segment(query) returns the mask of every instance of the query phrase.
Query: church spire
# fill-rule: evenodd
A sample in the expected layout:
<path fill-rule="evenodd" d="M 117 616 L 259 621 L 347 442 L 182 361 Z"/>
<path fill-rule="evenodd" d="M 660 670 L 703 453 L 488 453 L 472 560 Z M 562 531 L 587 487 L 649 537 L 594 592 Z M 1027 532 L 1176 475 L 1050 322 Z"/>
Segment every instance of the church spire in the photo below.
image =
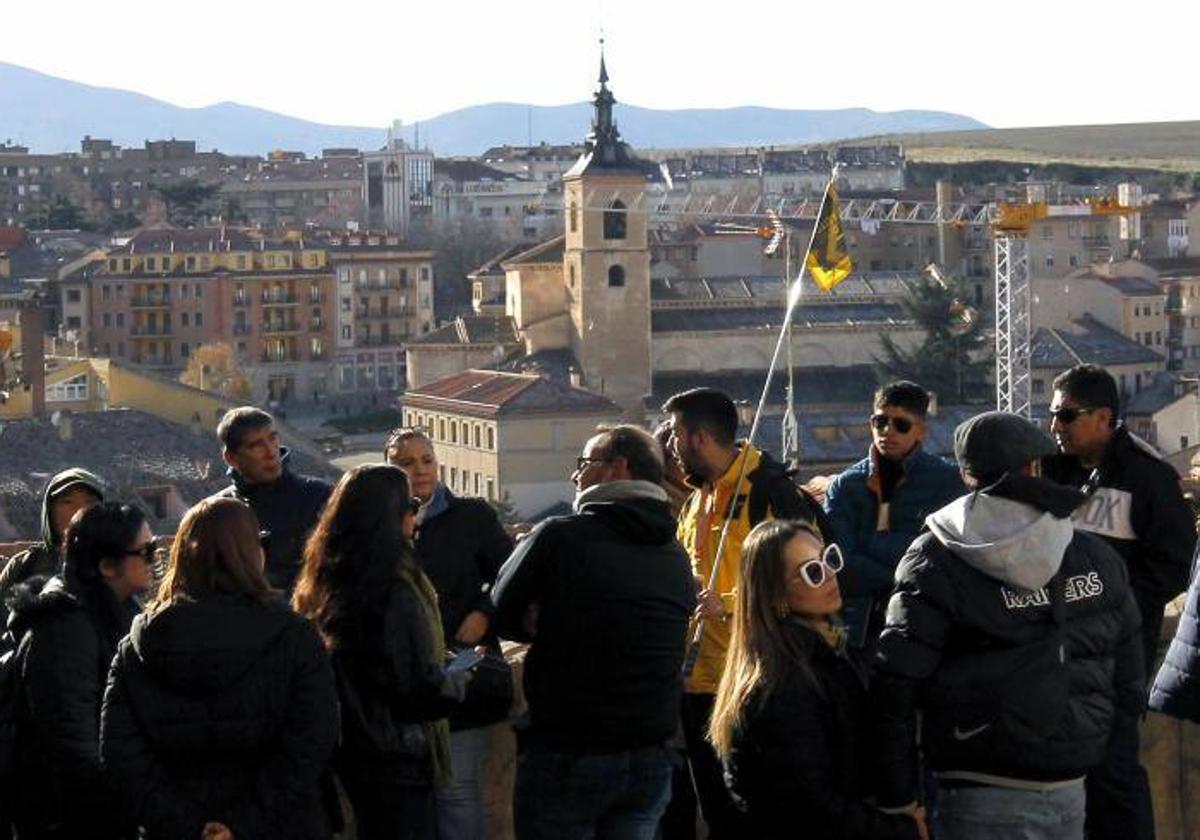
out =
<path fill-rule="evenodd" d="M 632 166 L 632 156 L 628 147 L 621 139 L 613 114 L 613 107 L 616 101 L 608 86 L 609 77 L 604 52 L 604 38 L 600 38 L 600 63 L 597 89 L 593 97 L 593 114 L 590 131 L 586 138 L 584 155 L 568 173 L 580 174 L 584 171 L 598 168 L 609 169 L 622 169 Z"/>

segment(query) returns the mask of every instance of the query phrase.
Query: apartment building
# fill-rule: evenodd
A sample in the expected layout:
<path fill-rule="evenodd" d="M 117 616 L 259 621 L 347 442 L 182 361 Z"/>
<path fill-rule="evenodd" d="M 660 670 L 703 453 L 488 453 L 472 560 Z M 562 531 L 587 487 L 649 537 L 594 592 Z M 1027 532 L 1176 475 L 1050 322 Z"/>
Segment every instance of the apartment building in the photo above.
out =
<path fill-rule="evenodd" d="M 146 230 L 108 253 L 105 263 L 86 283 L 90 352 L 173 374 L 183 370 L 196 347 L 223 340 L 233 346 L 258 398 L 275 401 L 329 392 L 333 338 L 333 280 L 326 250 L 318 243 L 308 243 L 297 235 L 272 240 L 251 231 L 215 227 L 184 230 Z"/>

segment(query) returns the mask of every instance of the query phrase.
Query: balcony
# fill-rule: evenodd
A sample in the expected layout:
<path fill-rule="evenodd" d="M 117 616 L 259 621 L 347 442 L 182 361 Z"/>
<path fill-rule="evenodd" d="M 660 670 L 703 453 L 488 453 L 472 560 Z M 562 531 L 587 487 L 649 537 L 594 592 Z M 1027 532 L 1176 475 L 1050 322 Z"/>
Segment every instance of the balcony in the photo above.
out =
<path fill-rule="evenodd" d="M 133 296 L 130 301 L 131 308 L 170 308 L 171 302 L 170 295 L 154 294 L 149 295 Z"/>
<path fill-rule="evenodd" d="M 243 294 L 235 294 L 233 297 L 233 305 L 236 307 L 248 307 L 250 304 L 250 299 L 249 295 Z"/>
<path fill-rule="evenodd" d="M 262 323 L 262 331 L 264 335 L 275 334 L 281 334 L 298 333 L 302 331 L 301 325 L 294 321 L 270 321 Z"/>
<path fill-rule="evenodd" d="M 261 301 L 263 305 L 293 305 L 298 303 L 297 296 L 291 292 L 282 292 L 274 290 L 264 290 L 261 295 Z"/>
<path fill-rule="evenodd" d="M 293 363 L 303 361 L 299 354 L 294 352 L 278 352 L 264 351 L 261 356 L 261 362 L 269 364 L 280 363 Z"/>
<path fill-rule="evenodd" d="M 325 294 L 321 292 L 311 292 L 308 296 L 308 302 L 313 305 L 318 305 L 324 302 L 326 298 Z"/>
<path fill-rule="evenodd" d="M 173 356 L 167 355 L 163 356 L 159 355 L 134 356 L 134 362 L 147 367 L 173 367 L 175 363 Z"/>
<path fill-rule="evenodd" d="M 165 325 L 157 325 L 135 324 L 130 333 L 135 337 L 164 337 L 173 335 L 173 329 L 169 324 Z"/>
<path fill-rule="evenodd" d="M 234 324 L 232 331 L 234 336 L 247 336 L 253 333 L 252 325 L 243 323 L 241 324 Z"/>
<path fill-rule="evenodd" d="M 323 327 L 323 321 L 319 318 L 312 318 L 309 322 L 309 331 L 314 332 L 320 332 Z"/>
<path fill-rule="evenodd" d="M 355 341 L 355 347 L 370 347 L 393 346 L 401 344 L 404 340 L 399 336 L 391 334 L 375 336 L 359 336 Z"/>
<path fill-rule="evenodd" d="M 355 281 L 354 288 L 359 291 L 380 291 L 399 290 L 404 288 L 408 284 L 398 278 L 394 278 L 381 281 L 377 279 L 365 281 L 359 280 Z"/>

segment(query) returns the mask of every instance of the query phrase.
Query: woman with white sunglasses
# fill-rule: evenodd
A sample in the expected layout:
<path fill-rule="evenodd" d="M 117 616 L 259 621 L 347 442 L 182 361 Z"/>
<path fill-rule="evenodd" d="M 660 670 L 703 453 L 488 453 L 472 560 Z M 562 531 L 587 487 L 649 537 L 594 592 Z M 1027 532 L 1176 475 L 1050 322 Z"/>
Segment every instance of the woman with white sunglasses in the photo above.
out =
<path fill-rule="evenodd" d="M 748 814 L 750 835 L 760 838 L 803 837 L 810 840 L 908 840 L 927 837 L 922 812 L 887 814 L 866 803 L 870 748 L 864 671 L 849 652 L 839 612 L 843 603 L 836 578 L 844 563 L 837 544 L 824 545 L 820 534 L 802 522 L 775 520 L 758 525 L 743 543 L 741 576 L 734 613 L 730 646 L 711 721 L 709 737 L 726 767 L 726 778 L 736 802 Z"/>

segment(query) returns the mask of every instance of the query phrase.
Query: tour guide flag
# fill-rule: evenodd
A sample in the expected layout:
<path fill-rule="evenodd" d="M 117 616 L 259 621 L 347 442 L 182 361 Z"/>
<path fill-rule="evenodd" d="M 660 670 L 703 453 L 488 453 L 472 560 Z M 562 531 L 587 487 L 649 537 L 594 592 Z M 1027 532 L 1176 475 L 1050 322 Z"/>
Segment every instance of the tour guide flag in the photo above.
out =
<path fill-rule="evenodd" d="M 847 251 L 840 216 L 840 211 L 835 187 L 830 183 L 817 224 L 812 246 L 806 258 L 806 266 L 813 281 L 824 291 L 828 291 L 848 277 L 853 270 L 853 263 Z"/>

